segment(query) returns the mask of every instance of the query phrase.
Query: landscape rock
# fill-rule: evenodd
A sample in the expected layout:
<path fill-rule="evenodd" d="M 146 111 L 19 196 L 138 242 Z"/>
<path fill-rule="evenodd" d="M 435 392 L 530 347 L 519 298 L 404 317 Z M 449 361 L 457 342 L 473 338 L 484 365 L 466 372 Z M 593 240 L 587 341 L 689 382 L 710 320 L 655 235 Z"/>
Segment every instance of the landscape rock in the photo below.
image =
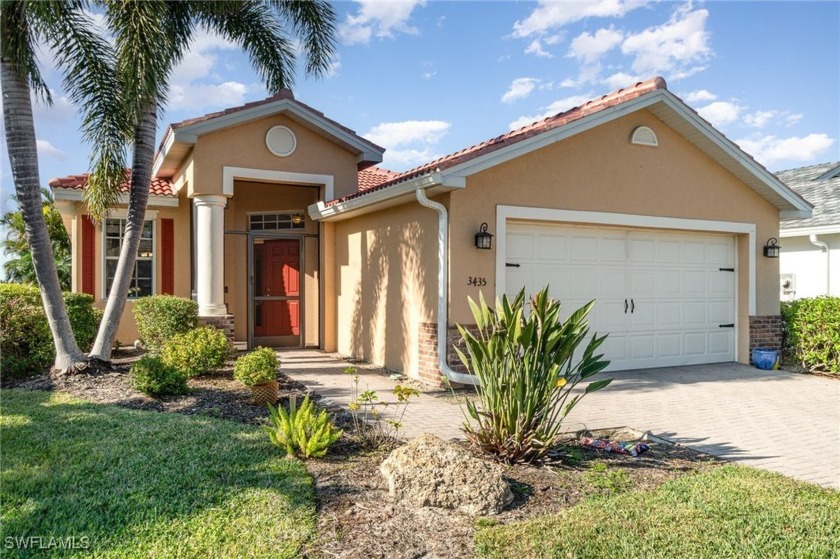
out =
<path fill-rule="evenodd" d="M 499 513 L 514 497 L 509 485 L 503 478 L 503 468 L 498 464 L 478 458 L 458 444 L 447 442 L 431 434 L 422 434 L 406 445 L 395 450 L 381 463 L 380 472 L 388 483 L 389 493 L 396 500 L 416 506 L 427 506 L 454 509 L 470 515 L 490 515 Z"/>

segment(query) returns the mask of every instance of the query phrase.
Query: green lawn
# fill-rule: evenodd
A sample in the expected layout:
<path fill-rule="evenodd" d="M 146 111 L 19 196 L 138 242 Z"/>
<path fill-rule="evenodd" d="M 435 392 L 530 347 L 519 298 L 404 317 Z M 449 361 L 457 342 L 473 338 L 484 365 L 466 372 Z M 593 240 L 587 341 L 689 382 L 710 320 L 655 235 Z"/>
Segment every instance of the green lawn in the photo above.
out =
<path fill-rule="evenodd" d="M 302 464 L 284 459 L 258 428 L 225 421 L 166 413 L 145 412 L 83 402 L 67 395 L 37 391 L 1 390 L 0 395 L 0 497 L 0 554 L 8 557 L 31 556 L 32 552 L 16 547 L 25 543 L 42 547 L 37 556 L 93 555 L 106 558 L 173 557 L 295 557 L 300 547 L 312 537 L 316 517 L 312 481 Z M 61 545 L 76 544 L 77 550 L 60 549 Z"/>
<path fill-rule="evenodd" d="M 589 500 L 562 514 L 511 525 L 480 529 L 475 540 L 479 556 L 497 558 L 523 557 L 534 558 L 548 557 L 697 558 L 827 558 L 840 556 L 840 492 L 792 480 L 779 475 L 744 467 L 728 465 L 705 473 L 685 476 L 665 484 L 653 492 L 633 492 Z"/>

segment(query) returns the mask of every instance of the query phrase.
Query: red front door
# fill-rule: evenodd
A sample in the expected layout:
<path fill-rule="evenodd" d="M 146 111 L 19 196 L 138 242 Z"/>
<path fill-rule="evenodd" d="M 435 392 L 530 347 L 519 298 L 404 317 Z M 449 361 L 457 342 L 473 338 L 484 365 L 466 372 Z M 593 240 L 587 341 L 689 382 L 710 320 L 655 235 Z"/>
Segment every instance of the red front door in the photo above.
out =
<path fill-rule="evenodd" d="M 266 240 L 262 243 L 254 245 L 255 283 L 255 304 L 254 337 L 300 336 L 300 244 L 299 240 L 278 239 Z"/>

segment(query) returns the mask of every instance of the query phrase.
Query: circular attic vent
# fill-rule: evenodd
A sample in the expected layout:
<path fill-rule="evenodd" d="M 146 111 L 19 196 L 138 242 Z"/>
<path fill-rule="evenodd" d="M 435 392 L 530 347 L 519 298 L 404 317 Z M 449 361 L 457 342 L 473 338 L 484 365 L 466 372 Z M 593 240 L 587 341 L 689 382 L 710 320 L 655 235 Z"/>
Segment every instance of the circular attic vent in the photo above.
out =
<path fill-rule="evenodd" d="M 274 126 L 266 133 L 266 146 L 275 156 L 284 157 L 291 155 L 294 151 L 296 147 L 296 138 L 293 132 L 288 128 L 284 126 Z"/>

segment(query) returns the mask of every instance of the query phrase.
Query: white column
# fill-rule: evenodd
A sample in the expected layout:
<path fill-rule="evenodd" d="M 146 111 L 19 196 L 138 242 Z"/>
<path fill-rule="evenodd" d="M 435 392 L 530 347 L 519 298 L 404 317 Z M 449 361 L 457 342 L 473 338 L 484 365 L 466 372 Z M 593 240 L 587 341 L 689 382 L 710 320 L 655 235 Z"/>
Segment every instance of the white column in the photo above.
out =
<path fill-rule="evenodd" d="M 193 200 L 196 207 L 196 291 L 199 317 L 224 316 L 227 312 L 224 302 L 224 209 L 226 202 L 226 197 L 222 195 L 196 195 Z"/>

